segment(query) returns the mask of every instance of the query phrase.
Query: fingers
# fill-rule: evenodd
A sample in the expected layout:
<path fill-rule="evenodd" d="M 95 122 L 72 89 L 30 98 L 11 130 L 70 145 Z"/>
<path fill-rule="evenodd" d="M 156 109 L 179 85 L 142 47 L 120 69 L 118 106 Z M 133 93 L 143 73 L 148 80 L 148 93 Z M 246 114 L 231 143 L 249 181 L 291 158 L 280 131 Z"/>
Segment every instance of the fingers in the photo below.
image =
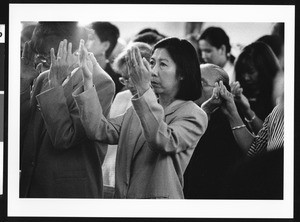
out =
<path fill-rule="evenodd" d="M 133 46 L 132 49 L 129 50 L 130 58 L 131 65 L 134 67 L 138 66 L 137 59 L 136 58 L 136 54 Z"/>
<path fill-rule="evenodd" d="M 149 71 L 151 70 L 151 67 L 148 61 L 143 57 L 142 61 L 148 72 Z"/>
<path fill-rule="evenodd" d="M 36 69 L 38 72 L 39 73 L 43 72 L 42 71 L 42 63 L 39 63 L 36 68 Z"/>
<path fill-rule="evenodd" d="M 79 45 L 79 58 L 81 66 L 82 66 L 85 61 L 85 54 L 83 53 L 85 53 L 83 48 L 84 46 L 84 40 L 81 39 Z"/>
<path fill-rule="evenodd" d="M 72 42 L 69 42 L 68 45 L 68 55 L 72 55 Z"/>
<path fill-rule="evenodd" d="M 93 64 L 93 65 L 97 65 L 97 61 L 93 53 L 89 52 L 89 57 L 91 61 Z"/>
<path fill-rule="evenodd" d="M 54 50 L 54 48 L 51 48 L 50 50 L 51 64 L 51 65 L 55 65 L 56 64 L 56 60 Z"/>
<path fill-rule="evenodd" d="M 138 66 L 142 66 L 143 64 L 143 62 L 141 54 L 139 48 L 135 47 L 133 47 L 134 54 L 134 58 L 136 62 L 136 63 Z"/>
<path fill-rule="evenodd" d="M 59 45 L 57 53 L 57 59 L 60 59 L 62 56 L 63 50 L 63 46 L 64 42 L 62 40 L 59 44 Z"/>
<path fill-rule="evenodd" d="M 62 55 L 62 59 L 65 60 L 66 60 L 67 56 L 67 44 L 68 46 L 67 41 L 65 38 L 63 41 L 63 48 L 62 53 L 63 51 Z"/>
<path fill-rule="evenodd" d="M 27 40 L 24 45 L 24 48 L 22 53 L 22 57 L 24 58 L 28 58 L 29 57 L 28 53 L 29 55 L 29 43 Z"/>

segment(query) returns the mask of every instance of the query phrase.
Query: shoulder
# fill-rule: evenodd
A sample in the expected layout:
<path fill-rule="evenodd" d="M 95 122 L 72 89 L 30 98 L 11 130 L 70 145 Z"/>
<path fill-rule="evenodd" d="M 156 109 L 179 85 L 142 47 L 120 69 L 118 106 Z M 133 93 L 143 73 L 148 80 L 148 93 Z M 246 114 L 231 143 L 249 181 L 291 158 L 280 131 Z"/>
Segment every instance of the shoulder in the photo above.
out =
<path fill-rule="evenodd" d="M 129 90 L 124 90 L 126 91 L 122 91 L 116 94 L 115 99 L 116 101 L 120 100 L 121 101 L 126 100 L 126 101 L 131 99 L 133 95 L 131 93 Z"/>
<path fill-rule="evenodd" d="M 196 104 L 192 101 L 183 101 L 178 107 L 175 112 L 175 116 L 176 115 L 183 117 L 189 117 L 195 119 L 195 120 L 204 123 L 206 126 L 208 122 L 208 118 L 206 112 Z"/>

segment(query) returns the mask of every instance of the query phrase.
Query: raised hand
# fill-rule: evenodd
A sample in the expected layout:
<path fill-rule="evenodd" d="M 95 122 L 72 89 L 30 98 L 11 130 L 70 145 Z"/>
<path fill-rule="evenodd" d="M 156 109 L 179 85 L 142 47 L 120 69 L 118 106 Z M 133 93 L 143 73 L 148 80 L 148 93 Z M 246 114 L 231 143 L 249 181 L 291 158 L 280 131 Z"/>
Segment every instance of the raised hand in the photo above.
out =
<path fill-rule="evenodd" d="M 56 58 L 54 50 L 52 47 L 50 51 L 51 61 L 50 70 L 48 76 L 50 87 L 54 87 L 62 85 L 63 82 L 67 77 L 70 74 L 69 65 L 67 61 L 68 54 L 67 49 L 67 40 L 65 40 L 60 42 L 58 50 L 57 57 Z"/>
<path fill-rule="evenodd" d="M 23 52 L 21 59 L 21 92 L 23 91 L 32 84 L 33 80 L 40 74 L 42 64 L 38 64 L 38 65 L 35 69 L 34 60 L 35 54 L 31 49 L 29 42 L 25 42 L 25 44 Z"/>
<path fill-rule="evenodd" d="M 131 79 L 140 96 L 142 95 L 150 88 L 151 78 L 150 64 L 147 62 L 145 58 L 142 59 L 139 49 L 134 46 L 128 50 L 126 60 L 129 73 Z"/>
<path fill-rule="evenodd" d="M 92 55 L 88 53 L 88 52 L 85 46 L 84 45 L 84 40 L 81 39 L 80 41 L 79 50 L 79 60 L 80 68 L 82 69 L 84 86 L 84 90 L 87 90 L 93 87 L 93 82 L 92 78 L 93 74 L 93 63 L 91 57 Z"/>
<path fill-rule="evenodd" d="M 246 111 L 250 110 L 250 105 L 248 99 L 244 96 L 242 92 L 243 92 L 243 88 L 241 88 L 240 83 L 238 81 L 231 83 L 231 92 L 233 95 L 235 101 L 237 105 L 243 112 L 248 112 Z"/>
<path fill-rule="evenodd" d="M 70 42 L 68 43 L 67 54 L 67 61 L 69 68 L 68 66 L 68 71 L 71 72 L 76 68 L 80 66 L 78 53 L 72 53 L 72 43 Z"/>
<path fill-rule="evenodd" d="M 201 105 L 201 108 L 209 115 L 215 111 L 222 103 L 222 101 L 220 95 L 220 89 L 221 89 L 218 83 L 216 81 L 213 91 L 212 96 L 206 101 Z"/>
<path fill-rule="evenodd" d="M 221 107 L 224 114 L 228 116 L 232 115 L 236 115 L 237 114 L 237 110 L 232 93 L 227 90 L 222 81 L 219 82 L 220 87 L 220 91 L 219 94 L 223 100 L 222 105 Z"/>

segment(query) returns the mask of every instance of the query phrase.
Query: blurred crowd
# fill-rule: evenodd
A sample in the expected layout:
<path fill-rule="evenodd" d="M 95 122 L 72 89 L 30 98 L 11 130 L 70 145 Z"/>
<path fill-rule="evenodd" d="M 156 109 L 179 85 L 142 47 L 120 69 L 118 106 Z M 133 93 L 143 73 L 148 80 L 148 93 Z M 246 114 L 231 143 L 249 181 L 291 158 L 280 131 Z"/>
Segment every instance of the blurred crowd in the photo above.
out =
<path fill-rule="evenodd" d="M 284 23 L 275 23 L 271 32 L 243 47 L 237 56 L 232 55 L 230 38 L 222 27 L 211 26 L 203 29 L 203 23 L 187 23 L 185 38 L 164 35 L 162 30 L 148 27 L 138 32 L 128 41 L 122 40 L 119 28 L 111 22 L 94 22 L 82 27 L 76 22 L 40 22 L 24 26 L 21 34 L 20 145 L 20 197 L 31 198 L 69 198 L 194 199 L 283 199 L 284 93 L 283 85 L 284 67 Z"/>

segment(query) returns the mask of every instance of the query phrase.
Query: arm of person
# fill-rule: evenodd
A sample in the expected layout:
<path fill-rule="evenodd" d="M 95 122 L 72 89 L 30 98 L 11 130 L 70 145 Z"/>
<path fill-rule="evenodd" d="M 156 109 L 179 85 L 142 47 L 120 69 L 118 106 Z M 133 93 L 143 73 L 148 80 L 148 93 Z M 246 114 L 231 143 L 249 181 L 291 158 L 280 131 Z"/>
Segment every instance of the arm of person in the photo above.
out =
<path fill-rule="evenodd" d="M 76 72 L 70 79 L 64 87 L 61 85 L 62 81 L 57 78 L 59 82 L 57 85 L 55 80 L 52 88 L 40 94 L 36 97 L 39 104 L 41 108 L 42 115 L 44 119 L 47 130 L 49 134 L 54 147 L 62 149 L 67 149 L 79 143 L 86 138 L 86 135 L 80 119 L 79 112 L 75 102 L 73 99 L 68 101 L 66 97 L 66 89 L 69 88 L 73 89 L 73 78 L 77 79 L 76 78 Z M 114 93 L 113 81 L 109 78 L 102 78 L 95 74 L 95 80 L 97 87 L 97 93 L 106 96 L 98 97 L 103 105 L 105 115 L 108 115 L 109 110 L 112 100 Z M 56 68 L 62 72 L 66 71 L 67 64 L 63 69 Z M 52 52 L 52 56 L 54 60 L 54 53 Z M 54 75 L 64 75 L 63 73 Z M 55 61 L 53 66 L 55 67 Z M 50 76 L 51 74 L 51 68 L 50 70 Z M 50 83 L 52 78 L 50 77 Z M 64 65 L 59 65 L 62 67 Z M 71 96 L 71 93 L 68 95 Z"/>
<path fill-rule="evenodd" d="M 213 90 L 212 96 L 206 101 L 201 105 L 201 107 L 206 113 L 208 117 L 208 121 L 209 120 L 212 113 L 219 108 L 221 104 L 221 100 L 219 95 L 219 91 L 220 89 L 218 83 L 215 83 L 215 86 Z"/>
<path fill-rule="evenodd" d="M 20 125 L 21 141 L 26 132 L 30 116 L 30 112 L 32 104 L 32 86 L 35 79 L 39 76 L 40 72 L 41 64 L 38 65 L 36 69 L 34 66 L 34 53 L 31 49 L 29 43 L 30 42 L 25 42 L 24 50 L 21 58 L 20 89 Z"/>
<path fill-rule="evenodd" d="M 99 100 L 101 100 L 107 92 L 106 88 L 103 85 L 102 89 L 103 91 L 97 95 L 96 88 L 93 84 L 94 78 L 93 80 L 93 75 L 87 66 L 87 52 L 84 46 L 84 41 L 81 41 L 80 46 L 81 56 L 80 56 L 83 81 L 83 86 L 74 91 L 73 96 L 75 100 L 77 106 L 79 110 L 79 115 L 84 128 L 87 135 L 90 139 L 111 144 L 117 144 L 124 116 L 125 115 L 119 116 L 109 121 L 105 118 L 104 113 L 105 111 L 108 114 L 107 108 L 103 110 L 103 107 Z M 98 72 L 105 73 L 101 68 Z M 112 87 L 112 94 L 114 94 L 114 87 Z M 109 78 L 112 83 L 113 84 L 112 80 Z"/>
<path fill-rule="evenodd" d="M 141 122 L 143 133 L 150 148 L 156 152 L 166 154 L 172 154 L 181 152 L 187 149 L 195 147 L 197 143 L 206 130 L 208 123 L 208 119 L 206 113 L 194 103 L 188 103 L 183 107 L 176 111 L 177 116 L 169 124 L 165 122 L 165 113 L 162 106 L 157 102 L 157 98 L 153 90 L 149 88 L 141 97 L 137 97 L 137 94 L 132 100 L 133 106 Z"/>
<path fill-rule="evenodd" d="M 79 112 L 80 119 L 87 135 L 90 139 L 105 143 L 112 144 L 117 144 L 119 139 L 120 132 L 125 114 L 116 117 L 111 119 L 107 119 L 103 114 L 103 109 L 99 101 L 95 86 L 90 89 L 84 90 L 83 86 L 76 90 L 73 94 L 75 100 L 78 108 Z"/>
<path fill-rule="evenodd" d="M 231 83 L 231 93 L 233 94 L 235 103 L 242 112 L 245 118 L 244 118 L 247 124 L 250 128 L 254 134 L 257 134 L 262 127 L 263 123 L 263 121 L 259 118 L 256 116 L 255 112 L 251 109 L 250 104 L 248 100 L 243 94 L 243 88 L 241 88 L 240 84 L 238 81 Z"/>
<path fill-rule="evenodd" d="M 249 132 L 249 131 L 244 124 L 244 123 L 238 113 L 233 97 L 233 95 L 228 91 L 227 90 L 222 81 L 220 81 L 220 96 L 221 96 L 223 100 L 221 108 L 223 112 L 226 116 L 229 122 L 233 132 L 233 134 L 237 143 L 242 150 L 245 154 L 247 153 L 254 139 L 254 138 L 253 134 Z"/>

